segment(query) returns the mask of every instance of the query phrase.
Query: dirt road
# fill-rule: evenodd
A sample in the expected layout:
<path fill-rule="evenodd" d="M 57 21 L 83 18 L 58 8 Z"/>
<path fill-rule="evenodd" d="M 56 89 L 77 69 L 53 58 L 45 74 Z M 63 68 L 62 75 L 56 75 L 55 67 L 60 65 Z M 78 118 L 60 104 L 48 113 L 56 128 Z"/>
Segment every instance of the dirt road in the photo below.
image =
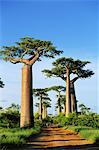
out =
<path fill-rule="evenodd" d="M 99 150 L 99 147 L 95 147 L 92 143 L 82 138 L 77 134 L 72 131 L 59 128 L 53 127 L 47 127 L 49 128 L 44 128 L 42 132 L 41 133 L 41 134 L 31 137 L 29 141 L 24 149 L 25 150 L 34 150 L 39 149 L 37 150 L 44 149 L 50 150 L 48 149 L 57 150 L 64 150 L 68 149 L 72 150 L 76 149 L 76 150 L 80 149 L 87 150 Z"/>

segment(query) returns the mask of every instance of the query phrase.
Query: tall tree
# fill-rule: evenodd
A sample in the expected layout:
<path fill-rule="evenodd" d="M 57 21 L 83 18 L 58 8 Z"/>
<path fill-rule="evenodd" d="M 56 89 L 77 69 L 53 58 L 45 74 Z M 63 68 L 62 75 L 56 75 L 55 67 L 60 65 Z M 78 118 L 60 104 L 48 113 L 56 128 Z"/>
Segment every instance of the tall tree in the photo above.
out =
<path fill-rule="evenodd" d="M 75 91 L 75 87 L 74 83 L 79 79 L 85 79 L 92 76 L 93 75 L 94 75 L 93 71 L 91 71 L 87 69 L 88 70 L 79 69 L 76 74 L 76 78 L 75 76 L 70 82 L 71 88 L 71 106 L 72 112 L 76 112 L 77 114 L 77 103 Z"/>
<path fill-rule="evenodd" d="M 62 86 L 53 86 L 47 89 L 50 90 L 48 91 L 52 90 L 58 93 L 57 97 L 58 99 L 57 100 L 58 110 L 58 114 L 62 113 L 61 112 L 61 101 L 60 103 L 61 94 L 62 90 L 63 92 L 66 91 L 66 88 Z"/>
<path fill-rule="evenodd" d="M 29 127 L 34 126 L 33 110 L 33 106 L 32 89 L 32 65 L 37 61 L 39 61 L 43 58 L 41 57 L 53 58 L 57 55 L 61 54 L 63 52 L 61 51 L 56 49 L 56 47 L 49 41 L 45 41 L 36 39 L 29 37 L 25 37 L 20 39 L 20 42 L 16 42 L 16 45 L 12 46 L 2 46 L 4 47 L 0 50 L 0 54 L 3 60 L 8 61 L 9 61 L 14 64 L 21 63 L 25 64 L 24 65 L 22 69 L 22 91 L 21 108 L 21 114 L 20 127 Z"/>
<path fill-rule="evenodd" d="M 78 79 L 81 78 L 81 75 L 80 77 L 78 72 L 82 72 L 82 74 L 84 70 L 83 69 L 83 68 L 86 64 L 91 63 L 87 61 L 75 60 L 71 58 L 67 58 L 63 57 L 56 60 L 56 61 L 51 64 L 53 64 L 53 68 L 50 70 L 46 69 L 41 72 L 44 72 L 47 77 L 59 77 L 66 82 L 66 115 L 67 117 L 69 113 L 72 112 L 71 105 L 71 94 L 70 87 L 70 83 L 73 83 L 71 82 L 70 81 L 70 75 L 73 74 L 77 75 L 79 77 L 77 77 Z M 73 81 L 72 79 L 71 81 Z M 72 93 L 74 93 L 73 91 Z M 83 75 L 82 77 L 83 78 Z M 72 89 L 72 86 L 71 87 Z"/>
<path fill-rule="evenodd" d="M 49 97 L 45 97 L 43 100 L 43 104 L 42 102 L 43 107 L 42 118 L 45 119 L 46 118 L 48 114 L 47 109 L 48 107 L 52 107 L 51 106 L 50 100 L 51 101 Z"/>
<path fill-rule="evenodd" d="M 33 95 L 39 98 L 40 101 L 39 106 L 39 118 L 42 122 L 42 118 L 43 106 L 43 99 L 46 97 L 48 97 L 47 91 L 46 87 L 45 89 L 41 88 L 43 89 L 39 88 L 37 89 L 33 89 Z"/>
<path fill-rule="evenodd" d="M 60 101 L 62 109 L 64 109 L 64 113 L 63 111 L 64 115 L 66 111 L 66 95 L 60 95 Z"/>

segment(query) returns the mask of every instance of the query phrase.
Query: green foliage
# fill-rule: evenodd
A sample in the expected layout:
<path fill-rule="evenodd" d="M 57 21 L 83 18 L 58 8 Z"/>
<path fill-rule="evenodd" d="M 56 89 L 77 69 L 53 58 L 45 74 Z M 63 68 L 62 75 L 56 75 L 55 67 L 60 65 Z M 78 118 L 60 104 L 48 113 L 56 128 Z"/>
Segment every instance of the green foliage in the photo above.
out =
<path fill-rule="evenodd" d="M 73 125 L 74 126 L 85 126 L 95 128 L 99 128 L 99 115 L 97 114 L 90 113 L 89 115 L 79 115 L 79 116 L 74 113 L 71 113 L 67 116 L 69 117 L 66 117 L 62 114 L 59 115 L 54 117 L 53 120 L 53 121 L 55 124 L 59 124 L 61 126 Z"/>
<path fill-rule="evenodd" d="M 91 127 L 95 128 L 99 128 L 99 115 L 97 114 L 91 113 L 87 115 L 82 115 L 78 116 L 78 125 Z"/>
<path fill-rule="evenodd" d="M 42 120 L 44 121 L 42 122 L 51 123 L 53 121 L 52 117 L 48 116 Z"/>
<path fill-rule="evenodd" d="M 60 126 L 73 125 L 77 125 L 77 116 L 74 112 L 73 114 L 69 114 L 68 117 L 67 117 L 62 114 L 58 115 L 59 116 L 54 117 L 54 122 L 55 124 L 59 124 Z"/>
<path fill-rule="evenodd" d="M 99 144 L 99 143 L 96 142 L 99 141 L 99 129 L 94 129 L 90 127 L 80 126 L 67 126 L 69 127 L 65 127 L 67 128 L 74 131 L 78 133 L 80 133 L 80 135 L 84 138 L 93 142 L 94 143 L 95 143 Z"/>
<path fill-rule="evenodd" d="M 66 87 L 62 86 L 54 86 L 47 88 L 49 92 L 51 90 L 58 92 L 58 93 L 63 91 L 64 93 L 66 91 Z"/>
<path fill-rule="evenodd" d="M 0 54 L 3 60 L 8 61 L 10 61 L 12 63 L 27 63 L 25 64 L 29 63 L 25 61 L 28 59 L 26 59 L 27 57 L 30 62 L 35 56 L 35 60 L 34 63 L 37 60 L 42 60 L 40 59 L 44 56 L 45 57 L 53 58 L 57 55 L 61 54 L 64 51 L 58 50 L 56 48 L 51 41 L 40 40 L 29 37 L 23 37 L 25 38 L 20 38 L 20 41 L 15 43 L 15 45 L 13 46 L 3 46 L 1 51 L 0 49 Z M 31 62 L 30 63 L 31 65 Z"/>
<path fill-rule="evenodd" d="M 65 126 L 66 122 L 66 118 L 67 119 L 62 113 L 60 114 L 59 115 L 54 117 L 53 119 L 53 123 L 56 124 L 58 124 L 60 126 Z"/>
<path fill-rule="evenodd" d="M 89 114 L 89 112 L 90 108 L 86 107 L 84 104 L 80 104 L 79 107 L 82 115 L 83 114 Z"/>
<path fill-rule="evenodd" d="M 91 130 L 92 128 L 91 127 L 81 126 L 71 126 L 73 125 L 67 127 L 65 128 L 69 128 L 69 129 L 74 131 L 78 133 L 79 132 L 82 130 Z"/>
<path fill-rule="evenodd" d="M 95 130 L 96 129 L 92 130 L 88 129 L 89 130 L 82 130 L 80 131 L 80 135 L 86 139 L 87 139 L 93 142 L 94 143 L 99 144 L 99 129 Z"/>
<path fill-rule="evenodd" d="M 11 104 L 11 106 L 5 109 L 1 109 L 0 114 L 0 127 L 2 127 L 15 128 L 19 127 L 20 117 L 20 112 L 19 114 L 20 108 L 20 106 L 15 104 Z"/>
<path fill-rule="evenodd" d="M 25 144 L 30 135 L 34 134 L 39 133 L 41 129 L 40 126 L 37 126 L 37 127 L 29 129 L 8 129 L 0 128 L 0 143 L 2 147 L 5 146 L 12 146 L 12 147 L 16 145 L 17 146 L 24 144 Z"/>
<path fill-rule="evenodd" d="M 51 70 L 46 69 L 42 71 L 47 77 L 59 77 L 63 80 L 66 81 L 66 66 L 69 68 L 70 74 L 72 73 L 77 75 L 75 82 L 78 78 L 84 78 L 91 77 L 94 73 L 91 71 L 87 69 L 87 70 L 82 69 L 89 63 L 91 63 L 87 61 L 75 60 L 72 58 L 67 58 L 63 57 L 58 59 L 52 63 L 53 67 Z M 74 77 L 73 81 L 75 79 Z"/>
<path fill-rule="evenodd" d="M 34 119 L 36 120 L 39 119 L 39 113 L 37 111 L 34 115 Z"/>

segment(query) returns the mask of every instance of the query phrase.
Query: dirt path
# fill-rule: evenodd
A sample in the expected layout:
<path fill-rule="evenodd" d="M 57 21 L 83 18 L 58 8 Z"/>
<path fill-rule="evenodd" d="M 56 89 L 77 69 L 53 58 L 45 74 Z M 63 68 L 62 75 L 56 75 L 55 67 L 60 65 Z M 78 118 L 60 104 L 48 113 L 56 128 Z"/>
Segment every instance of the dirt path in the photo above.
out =
<path fill-rule="evenodd" d="M 55 128 L 49 127 L 48 128 L 44 128 L 42 132 L 39 135 L 31 137 L 28 143 L 27 142 L 27 146 L 23 149 L 26 150 L 34 150 L 39 149 L 37 150 L 44 149 L 49 149 L 58 150 L 56 149 L 63 150 L 68 149 L 72 150 L 74 149 L 78 150 L 76 149 L 91 150 L 99 150 L 99 146 L 98 148 L 93 145 L 92 144 L 92 143 L 82 138 L 78 135 L 72 131 L 59 128 Z"/>

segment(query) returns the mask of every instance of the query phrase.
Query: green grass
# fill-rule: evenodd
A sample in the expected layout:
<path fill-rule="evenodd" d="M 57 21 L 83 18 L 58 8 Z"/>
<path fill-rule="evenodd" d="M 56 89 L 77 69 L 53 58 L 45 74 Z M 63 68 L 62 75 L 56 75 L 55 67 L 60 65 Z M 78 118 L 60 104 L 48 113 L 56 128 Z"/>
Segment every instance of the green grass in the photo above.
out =
<path fill-rule="evenodd" d="M 18 146 L 26 143 L 26 142 L 30 135 L 31 136 L 33 134 L 39 133 L 40 131 L 40 127 L 38 126 L 39 127 L 28 129 L 10 129 L 0 128 L 0 141 L 1 147 L 4 146 L 11 146 L 15 145 Z"/>
<path fill-rule="evenodd" d="M 74 131 L 78 133 L 84 138 L 93 142 L 94 143 L 95 143 L 99 144 L 99 129 L 94 129 L 90 127 L 78 126 L 69 126 L 64 128 L 67 128 Z"/>
<path fill-rule="evenodd" d="M 86 139 L 87 139 L 93 142 L 94 143 L 95 143 L 99 144 L 99 130 L 94 129 L 92 130 L 82 130 L 80 131 L 80 135 Z"/>

